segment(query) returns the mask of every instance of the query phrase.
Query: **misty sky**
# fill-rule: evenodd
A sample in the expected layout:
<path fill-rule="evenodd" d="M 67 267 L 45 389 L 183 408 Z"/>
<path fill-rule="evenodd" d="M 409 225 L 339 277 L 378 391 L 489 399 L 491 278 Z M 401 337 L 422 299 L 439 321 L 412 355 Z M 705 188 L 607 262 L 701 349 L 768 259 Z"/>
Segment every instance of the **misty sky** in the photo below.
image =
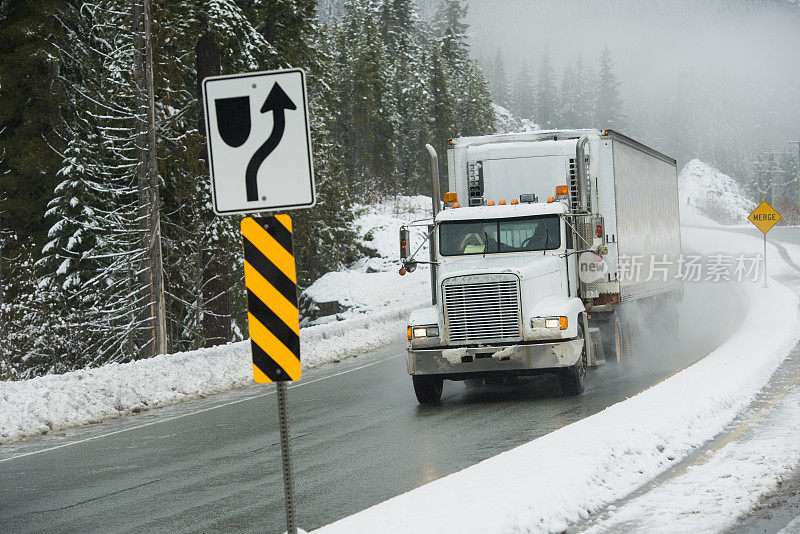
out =
<path fill-rule="evenodd" d="M 473 51 L 482 61 L 488 76 L 499 46 L 503 50 L 508 76 L 512 82 L 523 58 L 527 58 L 534 73 L 544 46 L 549 49 L 557 74 L 580 54 L 594 67 L 603 45 L 610 47 L 626 104 L 626 110 L 635 119 L 660 107 L 678 91 L 683 91 L 701 108 L 722 108 L 725 127 L 759 128 L 758 139 L 775 150 L 786 150 L 788 138 L 800 139 L 800 2 L 724 0 L 707 2 L 675 0 L 655 1 L 612 0 L 550 1 L 528 0 L 469 0 L 468 20 L 473 38 Z"/>

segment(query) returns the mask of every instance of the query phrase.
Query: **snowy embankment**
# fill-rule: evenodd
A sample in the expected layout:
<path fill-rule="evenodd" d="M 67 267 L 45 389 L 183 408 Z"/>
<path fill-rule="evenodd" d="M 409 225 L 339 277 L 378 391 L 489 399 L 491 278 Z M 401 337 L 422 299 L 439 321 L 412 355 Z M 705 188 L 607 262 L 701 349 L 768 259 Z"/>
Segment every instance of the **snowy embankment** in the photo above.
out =
<path fill-rule="evenodd" d="M 638 489 L 693 450 L 722 431 L 757 394 L 800 337 L 800 311 L 796 294 L 773 279 L 766 290 L 760 282 L 740 284 L 751 305 L 740 330 L 704 359 L 631 398 L 545 436 L 317 530 L 320 534 L 372 532 L 459 532 L 463 533 L 520 532 L 558 532 Z M 757 254 L 762 241 L 722 230 L 686 228 L 683 238 L 686 249 L 713 252 Z M 772 274 L 790 274 L 787 266 L 773 263 Z M 774 247 L 768 254 L 779 257 Z"/>
<path fill-rule="evenodd" d="M 0 382 L 0 444 L 71 427 L 100 421 L 220 392 L 252 383 L 252 365 L 249 340 L 216 347 L 160 356 L 123 364 L 109 364 L 101 367 L 13 382 Z M 348 270 L 326 274 L 305 291 L 307 298 L 337 302 L 337 307 L 345 311 L 333 316 L 316 319 L 317 324 L 300 329 L 303 370 L 360 354 L 387 344 L 403 335 L 409 310 L 426 305 L 430 296 L 428 272 L 422 268 L 411 276 L 399 277 L 397 256 L 398 230 L 403 222 L 429 217 L 430 197 L 402 197 L 396 202 L 362 208 L 356 224 L 365 244 L 376 251 L 376 257 L 361 260 Z M 422 243 L 418 234 L 411 242 Z"/>
<path fill-rule="evenodd" d="M 751 211 L 755 208 L 755 204 L 745 197 L 739 185 L 734 179 L 715 168 L 695 158 L 686 164 L 678 177 L 682 224 L 688 226 L 708 226 L 708 217 L 717 223 L 732 225 L 748 223 L 747 218 Z"/>
<path fill-rule="evenodd" d="M 497 104 L 492 104 L 495 115 L 495 129 L 497 133 L 518 133 L 531 132 L 540 129 L 538 125 L 530 119 L 520 118 L 508 109 Z"/>

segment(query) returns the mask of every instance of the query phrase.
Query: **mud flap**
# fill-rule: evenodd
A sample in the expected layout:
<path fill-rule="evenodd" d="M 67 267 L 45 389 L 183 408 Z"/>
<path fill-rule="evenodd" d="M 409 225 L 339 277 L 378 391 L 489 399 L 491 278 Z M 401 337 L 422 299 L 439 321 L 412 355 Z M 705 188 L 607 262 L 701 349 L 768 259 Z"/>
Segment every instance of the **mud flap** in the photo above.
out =
<path fill-rule="evenodd" d="M 590 327 L 589 330 L 590 335 L 588 340 L 591 344 L 590 359 L 587 363 L 588 368 L 594 369 L 605 363 L 605 357 L 603 349 L 602 336 L 599 327 Z"/>

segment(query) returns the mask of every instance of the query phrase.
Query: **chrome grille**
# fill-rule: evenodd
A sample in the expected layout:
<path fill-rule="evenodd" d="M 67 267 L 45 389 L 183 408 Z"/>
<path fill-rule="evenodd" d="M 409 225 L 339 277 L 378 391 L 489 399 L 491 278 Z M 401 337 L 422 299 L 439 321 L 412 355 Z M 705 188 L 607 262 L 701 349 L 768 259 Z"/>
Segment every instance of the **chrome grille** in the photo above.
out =
<path fill-rule="evenodd" d="M 445 283 L 444 290 L 445 317 L 450 343 L 468 342 L 483 340 L 512 339 L 520 339 L 520 315 L 518 284 L 515 280 L 508 280 L 465 283 Z"/>

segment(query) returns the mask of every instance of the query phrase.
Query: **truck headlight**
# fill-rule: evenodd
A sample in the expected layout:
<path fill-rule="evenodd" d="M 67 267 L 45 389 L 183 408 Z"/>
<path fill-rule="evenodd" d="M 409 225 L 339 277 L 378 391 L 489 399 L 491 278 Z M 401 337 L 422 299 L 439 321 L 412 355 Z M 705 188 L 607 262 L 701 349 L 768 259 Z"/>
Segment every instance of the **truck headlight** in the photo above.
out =
<path fill-rule="evenodd" d="M 428 337 L 439 337 L 439 331 L 438 326 L 427 326 L 413 327 L 409 326 L 408 331 L 408 339 L 416 339 Z"/>
<path fill-rule="evenodd" d="M 568 328 L 568 319 L 564 315 L 560 317 L 545 318 L 545 327 L 549 329 L 554 329 L 558 328 L 564 330 Z"/>

